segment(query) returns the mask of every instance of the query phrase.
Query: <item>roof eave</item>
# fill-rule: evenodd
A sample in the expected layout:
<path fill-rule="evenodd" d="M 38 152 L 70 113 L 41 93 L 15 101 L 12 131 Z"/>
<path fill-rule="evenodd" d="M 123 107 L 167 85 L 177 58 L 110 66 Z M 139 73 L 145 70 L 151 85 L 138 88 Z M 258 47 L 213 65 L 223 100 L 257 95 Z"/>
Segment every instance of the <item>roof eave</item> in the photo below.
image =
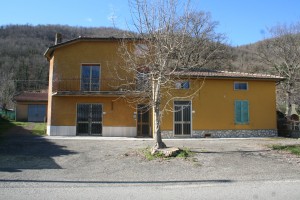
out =
<path fill-rule="evenodd" d="M 100 38 L 94 37 L 96 38 L 90 37 L 80 37 L 73 39 L 65 42 L 54 45 L 49 47 L 44 54 L 48 61 L 52 58 L 54 51 L 58 48 L 69 45 L 75 43 L 85 41 L 112 41 L 133 40 L 141 40 L 141 38 L 125 38 L 119 37 L 121 38 L 110 37 L 104 38 Z"/>
<path fill-rule="evenodd" d="M 271 81 L 280 82 L 285 80 L 285 78 L 281 77 L 249 77 L 237 76 L 233 77 L 229 76 L 212 76 L 196 75 L 180 75 L 178 76 L 189 78 L 187 77 L 194 78 L 198 78 L 215 79 L 236 79 L 253 80 L 266 80 Z"/>

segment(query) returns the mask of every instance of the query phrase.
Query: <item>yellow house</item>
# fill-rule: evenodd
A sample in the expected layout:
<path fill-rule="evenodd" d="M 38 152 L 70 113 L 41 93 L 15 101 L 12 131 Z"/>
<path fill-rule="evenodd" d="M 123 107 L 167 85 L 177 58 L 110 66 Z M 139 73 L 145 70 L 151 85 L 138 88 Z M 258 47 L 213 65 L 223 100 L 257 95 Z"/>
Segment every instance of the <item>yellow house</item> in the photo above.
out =
<path fill-rule="evenodd" d="M 115 38 L 98 38 L 80 37 L 75 39 L 54 45 L 48 48 L 45 55 L 50 63 L 49 74 L 49 82 L 47 128 L 47 135 L 63 135 L 67 136 L 88 135 L 130 137 L 152 137 L 153 132 L 152 112 L 147 110 L 142 104 L 128 103 L 125 99 L 121 98 L 124 94 L 121 82 L 112 71 L 118 70 L 117 66 L 123 63 L 117 53 L 121 39 Z M 166 93 L 162 100 L 171 110 L 163 114 L 161 130 L 163 138 L 184 137 L 239 137 L 262 136 L 276 136 L 276 83 L 283 78 L 271 75 L 240 73 L 217 71 L 195 71 L 179 74 L 183 81 L 176 82 L 172 91 L 177 96 L 183 96 L 188 91 L 196 91 L 195 95 L 191 97 L 172 99 Z"/>

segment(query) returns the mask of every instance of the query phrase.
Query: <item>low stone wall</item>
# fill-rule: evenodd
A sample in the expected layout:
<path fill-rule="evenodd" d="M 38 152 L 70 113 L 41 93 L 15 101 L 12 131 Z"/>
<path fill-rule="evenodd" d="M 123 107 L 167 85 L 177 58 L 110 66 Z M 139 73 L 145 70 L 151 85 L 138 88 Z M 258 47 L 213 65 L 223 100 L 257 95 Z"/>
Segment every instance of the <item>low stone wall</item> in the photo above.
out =
<path fill-rule="evenodd" d="M 298 129 L 297 131 L 295 130 L 293 131 L 291 131 L 290 136 L 290 137 L 295 138 L 300 138 L 300 132 Z"/>
<path fill-rule="evenodd" d="M 274 137 L 278 136 L 277 131 L 277 130 L 268 129 L 266 130 L 194 130 L 192 133 L 191 137 L 194 138 L 203 138 L 207 137 L 216 138 L 239 138 L 258 137 Z M 173 131 L 162 131 L 162 138 L 166 139 L 168 138 L 172 138 L 181 137 L 179 136 L 174 136 Z"/>

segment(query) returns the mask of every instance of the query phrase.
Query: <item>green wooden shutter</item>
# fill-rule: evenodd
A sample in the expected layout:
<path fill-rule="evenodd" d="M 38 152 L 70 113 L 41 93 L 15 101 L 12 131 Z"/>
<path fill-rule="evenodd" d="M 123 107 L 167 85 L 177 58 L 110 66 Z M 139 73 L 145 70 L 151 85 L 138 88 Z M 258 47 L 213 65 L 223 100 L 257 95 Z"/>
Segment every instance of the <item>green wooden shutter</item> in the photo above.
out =
<path fill-rule="evenodd" d="M 241 101 L 236 100 L 235 103 L 235 123 L 241 123 Z"/>
<path fill-rule="evenodd" d="M 235 100 L 235 123 L 238 124 L 245 124 L 249 123 L 249 104 L 247 100 L 246 101 L 240 100 Z"/>
<path fill-rule="evenodd" d="M 245 123 L 244 124 L 249 122 L 249 108 L 248 101 L 241 101 L 241 123 Z"/>

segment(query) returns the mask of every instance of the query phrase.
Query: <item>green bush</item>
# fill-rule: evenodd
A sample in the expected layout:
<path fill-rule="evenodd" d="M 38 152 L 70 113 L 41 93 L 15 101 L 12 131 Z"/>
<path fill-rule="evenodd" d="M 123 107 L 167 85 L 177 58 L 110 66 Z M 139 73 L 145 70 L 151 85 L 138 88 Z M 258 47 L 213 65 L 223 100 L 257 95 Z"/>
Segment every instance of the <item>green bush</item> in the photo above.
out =
<path fill-rule="evenodd" d="M 300 145 L 273 145 L 272 148 L 274 150 L 280 150 L 287 151 L 291 152 L 291 153 L 296 155 L 300 155 Z"/>

